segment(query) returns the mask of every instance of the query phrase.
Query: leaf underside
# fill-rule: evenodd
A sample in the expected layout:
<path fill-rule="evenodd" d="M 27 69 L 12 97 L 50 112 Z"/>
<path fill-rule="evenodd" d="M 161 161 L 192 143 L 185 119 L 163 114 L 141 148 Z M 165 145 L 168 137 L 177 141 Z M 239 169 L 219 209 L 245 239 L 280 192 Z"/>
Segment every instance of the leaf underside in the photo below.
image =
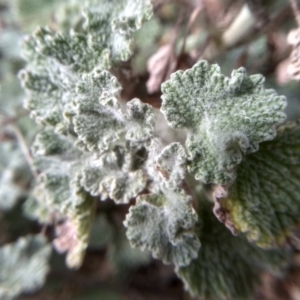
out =
<path fill-rule="evenodd" d="M 237 169 L 237 179 L 233 185 L 229 188 L 229 195 L 227 199 L 222 200 L 222 205 L 227 211 L 235 227 L 241 232 L 246 232 L 248 239 L 264 247 L 270 247 L 280 245 L 292 234 L 292 230 L 299 224 L 300 210 L 300 197 L 299 193 L 300 179 L 300 126 L 295 122 L 282 126 L 279 130 L 278 136 L 275 140 L 261 144 L 260 151 L 256 153 L 249 155 Z"/>

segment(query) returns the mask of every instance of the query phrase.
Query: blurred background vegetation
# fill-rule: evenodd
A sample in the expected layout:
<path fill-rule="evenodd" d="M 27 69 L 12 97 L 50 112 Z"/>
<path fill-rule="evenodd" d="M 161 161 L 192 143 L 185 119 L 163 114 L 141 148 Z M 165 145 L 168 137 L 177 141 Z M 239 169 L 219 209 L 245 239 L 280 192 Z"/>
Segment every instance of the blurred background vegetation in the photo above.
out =
<path fill-rule="evenodd" d="M 262 73 L 266 78 L 266 87 L 276 89 L 278 93 L 286 96 L 288 100 L 287 115 L 290 120 L 300 118 L 300 34 L 296 31 L 300 24 L 299 10 L 296 1 L 276 0 L 157 0 L 154 3 L 154 16 L 136 33 L 133 57 L 118 70 L 112 70 L 123 85 L 122 97 L 128 100 L 137 97 L 156 107 L 160 106 L 160 85 L 176 70 L 189 68 L 199 60 L 203 59 L 220 64 L 223 74 L 229 75 L 233 69 L 244 66 L 249 74 Z M 27 198 L 34 183 L 34 175 L 31 168 L 30 146 L 35 135 L 40 129 L 30 118 L 22 106 L 24 94 L 17 77 L 19 70 L 24 67 L 24 62 L 20 56 L 20 45 L 22 37 L 33 30 L 38 26 L 47 25 L 55 29 L 65 30 L 77 24 L 76 13 L 80 12 L 80 1 L 63 0 L 0 0 L 0 246 L 16 241 L 19 237 L 32 233 L 43 233 L 50 241 L 56 236 L 52 226 L 42 226 L 30 218 L 30 212 L 36 204 Z M 18 299 L 49 299 L 64 300 L 68 299 L 139 300 L 180 300 L 191 299 L 184 290 L 181 282 L 174 273 L 172 266 L 166 266 L 150 257 L 149 253 L 143 253 L 130 247 L 126 238 L 122 222 L 128 210 L 128 205 L 115 205 L 113 201 L 98 202 L 96 221 L 93 227 L 88 250 L 82 267 L 76 271 L 69 270 L 65 265 L 64 256 L 53 251 L 51 261 L 51 270 L 42 289 L 33 293 L 22 294 Z M 263 274 L 261 286 L 257 290 L 252 299 L 271 300 L 300 300 L 300 292 L 300 243 L 297 233 L 290 242 L 296 253 L 293 261 L 282 278 L 276 278 L 268 273 Z M 49 216 L 45 213 L 45 222 L 50 224 Z"/>

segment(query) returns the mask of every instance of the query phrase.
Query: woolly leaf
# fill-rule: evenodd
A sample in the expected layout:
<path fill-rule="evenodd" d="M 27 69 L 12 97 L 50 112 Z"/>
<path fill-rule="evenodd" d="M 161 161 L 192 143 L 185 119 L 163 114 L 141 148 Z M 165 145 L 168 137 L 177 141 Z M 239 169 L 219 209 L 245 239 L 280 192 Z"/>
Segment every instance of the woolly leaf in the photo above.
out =
<path fill-rule="evenodd" d="M 154 131 L 154 114 L 152 106 L 141 102 L 139 99 L 135 98 L 127 103 L 127 115 L 125 116 L 126 122 L 126 128 L 127 130 L 125 140 L 129 141 L 132 146 L 134 145 L 136 146 L 145 144 L 149 143 Z"/>
<path fill-rule="evenodd" d="M 107 71 L 102 71 L 96 68 L 92 73 L 83 76 L 82 81 L 77 85 L 76 92 L 76 96 L 74 100 L 74 115 L 72 121 L 74 125 L 74 129 L 79 138 L 89 151 L 98 151 L 102 152 L 108 149 L 111 145 L 118 144 L 124 145 L 127 139 L 132 146 L 137 146 L 149 141 L 154 130 L 154 116 L 153 109 L 150 105 L 142 103 L 139 99 L 133 99 L 127 103 L 127 111 L 123 113 L 118 99 L 121 88 L 116 78 Z"/>
<path fill-rule="evenodd" d="M 83 202 L 84 195 L 80 192 L 81 186 L 79 185 L 80 167 L 81 166 L 80 159 L 84 159 L 82 154 L 74 146 L 74 142 L 72 139 L 59 135 L 51 130 L 47 129 L 37 136 L 32 148 L 35 159 L 35 166 L 40 174 L 37 179 L 37 183 L 33 191 L 33 197 L 43 202 L 46 206 L 65 214 L 70 208 L 75 207 Z"/>
<path fill-rule="evenodd" d="M 221 204 L 236 229 L 241 232 L 246 232 L 249 240 L 254 241 L 259 245 L 265 247 L 275 246 L 282 243 L 288 236 L 292 235 L 292 230 L 299 224 L 300 210 L 299 180 L 300 170 L 300 126 L 295 123 L 289 123 L 279 129 L 278 137 L 275 140 L 261 144 L 260 151 L 248 156 L 237 169 L 237 178 L 233 185 L 229 187 L 228 194 L 228 198 L 221 200 Z"/>
<path fill-rule="evenodd" d="M 88 150 L 92 151 L 97 150 L 105 150 L 112 143 L 118 140 L 123 133 L 124 136 L 124 128 L 123 115 L 119 104 L 117 98 L 119 95 L 121 88 L 116 78 L 107 71 L 102 71 L 98 69 L 88 75 L 84 75 L 81 82 L 77 85 L 76 92 L 77 95 L 74 100 L 75 110 L 76 115 L 73 118 L 74 129 L 77 134 L 79 139 L 84 143 Z"/>
<path fill-rule="evenodd" d="M 288 253 L 276 251 L 265 251 L 250 243 L 243 237 L 235 237 L 213 216 L 211 205 L 203 205 L 199 210 L 199 217 L 201 225 L 197 227 L 197 235 L 201 242 L 201 246 L 197 258 L 192 261 L 188 266 L 176 268 L 176 272 L 183 281 L 186 289 L 194 296 L 198 296 L 202 299 L 217 299 L 221 300 L 230 299 L 247 299 L 254 291 L 255 286 L 259 281 L 259 276 L 262 270 L 270 270 L 276 271 L 284 262 L 288 257 Z"/>
<path fill-rule="evenodd" d="M 173 73 L 171 79 L 162 84 L 163 100 L 161 109 L 171 126 L 177 128 L 185 128 L 189 130 L 186 145 L 191 162 L 189 168 L 196 178 L 208 183 L 212 182 L 224 184 L 234 177 L 234 169 L 241 161 L 244 155 L 257 151 L 260 143 L 274 138 L 276 134 L 275 127 L 285 119 L 284 109 L 286 104 L 285 96 L 278 96 L 274 90 L 264 90 L 263 85 L 263 76 L 257 75 L 247 76 L 243 68 L 233 71 L 230 79 L 220 73 L 219 65 L 210 65 L 205 61 L 201 61 L 189 70 Z"/>
<path fill-rule="evenodd" d="M 197 253 L 200 247 L 200 243 L 198 239 L 192 231 L 194 226 L 197 221 L 197 216 L 191 205 L 191 200 L 183 191 L 177 192 L 169 191 L 165 191 L 165 194 L 157 194 L 143 195 L 138 197 L 135 206 L 131 206 L 129 213 L 126 217 L 124 224 L 127 228 L 127 236 L 132 246 L 140 248 L 142 250 L 151 250 L 153 257 L 162 259 L 165 264 L 173 263 L 178 266 L 184 266 L 189 264 L 193 258 L 197 258 Z"/>
<path fill-rule="evenodd" d="M 95 5 L 88 8 L 85 13 L 85 29 L 88 33 L 90 42 L 93 49 L 94 49 L 100 46 L 105 54 L 108 58 L 108 62 L 113 64 L 119 61 L 125 61 L 129 59 L 132 53 L 131 47 L 132 39 L 132 33 L 141 28 L 142 22 L 149 19 L 152 15 L 152 7 L 151 0 L 145 0 L 141 1 L 135 0 L 122 1 L 114 0 L 108 2 L 104 0 L 100 11 L 99 6 L 101 5 Z"/>
<path fill-rule="evenodd" d="M 42 286 L 49 269 L 48 262 L 50 256 L 51 248 L 43 236 L 38 235 L 36 236 L 29 236 L 20 238 L 14 243 L 6 245 L 0 248 L 0 263 L 1 267 L 0 272 L 0 298 L 4 300 L 13 299 L 23 292 L 30 292 L 34 291 Z"/>
<path fill-rule="evenodd" d="M 128 203 L 130 199 L 135 197 L 146 187 L 147 179 L 146 175 L 143 171 L 136 168 L 140 164 L 140 159 L 137 152 L 131 152 L 124 148 L 117 146 L 113 150 L 98 157 L 96 156 L 89 159 L 83 171 L 83 176 L 81 182 L 84 188 L 94 196 L 101 195 L 102 199 L 110 198 L 114 200 L 118 203 Z"/>
<path fill-rule="evenodd" d="M 61 252 L 68 251 L 67 258 L 67 265 L 72 268 L 77 268 L 81 265 L 88 242 L 91 224 L 93 220 L 94 210 L 94 205 L 93 200 L 82 188 L 80 184 L 81 178 L 81 160 L 85 159 L 84 155 L 74 147 L 74 141 L 70 138 L 60 135 L 49 129 L 47 129 L 38 135 L 33 145 L 33 152 L 35 156 L 35 165 L 40 173 L 37 184 L 32 194 L 40 205 L 39 210 L 33 206 L 30 212 L 39 218 L 43 217 L 42 213 L 46 210 L 60 214 L 60 219 L 65 218 L 65 222 L 57 227 L 57 238 L 54 242 L 56 248 Z"/>
<path fill-rule="evenodd" d="M 24 40 L 23 55 L 28 62 L 27 68 L 20 73 L 20 78 L 27 93 L 27 99 L 24 106 L 31 110 L 31 114 L 38 122 L 51 125 L 61 132 L 68 130 L 69 122 L 63 117 L 72 113 L 71 103 L 76 96 L 75 89 L 77 83 L 81 81 L 83 73 L 91 73 L 95 68 L 107 69 L 121 60 L 128 60 L 131 54 L 130 46 L 132 32 L 140 28 L 142 21 L 150 17 L 152 9 L 150 0 L 137 1 L 133 0 L 126 1 L 114 1 L 108 2 L 88 1 L 84 16 L 84 28 L 76 31 L 72 30 L 68 33 L 57 33 L 47 28 L 40 28 Z"/>
<path fill-rule="evenodd" d="M 186 169 L 186 163 L 187 161 L 185 151 L 182 145 L 176 142 L 174 142 L 164 148 L 160 154 L 155 158 L 156 165 L 156 169 L 158 170 L 164 181 L 166 181 L 168 188 L 172 189 L 176 189 L 180 184 L 184 178 Z"/>
<path fill-rule="evenodd" d="M 51 77 L 51 74 L 44 73 L 43 75 L 29 71 L 22 71 L 19 75 L 19 77 L 22 82 L 23 87 L 26 91 L 27 97 L 24 102 L 25 108 L 31 111 L 30 115 L 39 123 L 49 125 L 58 128 L 61 132 L 68 126 L 68 122 L 63 118 L 63 114 L 65 111 L 65 107 L 69 102 L 69 93 L 63 88 L 58 84 Z"/>

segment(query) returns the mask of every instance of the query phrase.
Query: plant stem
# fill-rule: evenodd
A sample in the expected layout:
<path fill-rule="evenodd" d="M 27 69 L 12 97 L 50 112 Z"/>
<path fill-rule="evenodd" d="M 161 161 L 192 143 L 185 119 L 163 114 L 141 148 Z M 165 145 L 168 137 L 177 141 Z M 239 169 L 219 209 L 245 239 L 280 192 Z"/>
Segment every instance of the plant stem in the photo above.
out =
<path fill-rule="evenodd" d="M 37 177 L 38 175 L 34 167 L 33 159 L 27 145 L 22 133 L 19 128 L 16 124 L 12 124 L 12 129 L 17 139 L 22 152 L 24 152 L 23 153 L 28 164 L 34 177 Z"/>

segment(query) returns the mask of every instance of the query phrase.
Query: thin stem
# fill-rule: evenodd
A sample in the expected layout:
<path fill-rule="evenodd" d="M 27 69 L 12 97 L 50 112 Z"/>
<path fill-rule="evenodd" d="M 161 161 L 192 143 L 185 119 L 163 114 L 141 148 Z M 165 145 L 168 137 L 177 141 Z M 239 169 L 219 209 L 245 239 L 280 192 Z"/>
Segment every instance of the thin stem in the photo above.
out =
<path fill-rule="evenodd" d="M 37 177 L 38 175 L 34 167 L 33 159 L 31 155 L 25 140 L 22 133 L 19 128 L 16 124 L 12 124 L 12 129 L 18 141 L 20 147 L 30 168 L 32 173 L 34 177 Z"/>
<path fill-rule="evenodd" d="M 295 16 L 295 19 L 298 25 L 299 28 L 300 26 L 300 11 L 299 4 L 297 0 L 290 0 L 291 6 Z"/>

